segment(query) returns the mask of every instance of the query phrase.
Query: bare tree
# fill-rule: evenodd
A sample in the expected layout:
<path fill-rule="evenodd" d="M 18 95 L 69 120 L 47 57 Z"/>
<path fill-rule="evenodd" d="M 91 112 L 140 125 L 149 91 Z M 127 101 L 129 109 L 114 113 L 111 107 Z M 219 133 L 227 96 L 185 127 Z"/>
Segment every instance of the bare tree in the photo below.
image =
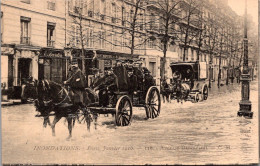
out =
<path fill-rule="evenodd" d="M 181 3 L 182 14 L 182 18 L 181 21 L 178 22 L 180 28 L 179 35 L 180 44 L 182 45 L 184 50 L 183 53 L 183 61 L 187 60 L 186 59 L 186 52 L 190 45 L 193 45 L 197 38 L 200 33 L 199 32 L 201 31 L 200 22 L 203 21 L 199 19 L 200 17 L 202 2 L 203 1 L 191 0 L 182 0 Z"/>
<path fill-rule="evenodd" d="M 176 23 L 181 19 L 180 14 L 180 0 L 157 0 L 159 1 L 154 1 L 150 4 L 151 6 L 151 10 L 154 12 L 151 12 L 149 16 L 150 18 L 149 22 L 149 26 L 147 27 L 147 31 L 151 34 L 150 36 L 150 40 L 154 41 L 158 40 L 160 41 L 155 44 L 157 49 L 158 48 L 163 51 L 163 62 L 161 68 L 161 80 L 165 80 L 165 68 L 167 53 L 169 45 L 175 45 L 176 39 Z M 157 16 L 157 18 L 153 17 Z"/>
<path fill-rule="evenodd" d="M 88 2 L 84 0 L 76 0 L 74 1 L 70 0 L 68 6 L 69 4 L 69 11 L 71 15 L 71 22 L 70 26 L 67 30 L 68 34 L 70 37 L 70 43 L 75 46 L 79 47 L 81 51 L 81 61 L 82 71 L 85 75 L 86 74 L 85 55 L 85 50 L 89 36 L 88 35 L 85 23 L 84 16 L 86 11 L 85 10 L 87 6 L 92 6 L 94 5 L 94 1 L 93 0 L 89 2 Z"/>

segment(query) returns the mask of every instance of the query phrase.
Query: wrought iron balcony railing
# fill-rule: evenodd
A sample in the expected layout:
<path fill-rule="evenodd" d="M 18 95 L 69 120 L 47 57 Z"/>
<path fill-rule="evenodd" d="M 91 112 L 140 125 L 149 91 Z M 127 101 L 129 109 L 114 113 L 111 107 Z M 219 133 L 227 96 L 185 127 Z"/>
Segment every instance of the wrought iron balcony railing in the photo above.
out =
<path fill-rule="evenodd" d="M 47 47 L 54 47 L 55 41 L 51 40 L 48 40 L 47 43 Z"/>
<path fill-rule="evenodd" d="M 30 42 L 30 37 L 21 37 L 21 44 L 28 44 L 29 46 Z"/>

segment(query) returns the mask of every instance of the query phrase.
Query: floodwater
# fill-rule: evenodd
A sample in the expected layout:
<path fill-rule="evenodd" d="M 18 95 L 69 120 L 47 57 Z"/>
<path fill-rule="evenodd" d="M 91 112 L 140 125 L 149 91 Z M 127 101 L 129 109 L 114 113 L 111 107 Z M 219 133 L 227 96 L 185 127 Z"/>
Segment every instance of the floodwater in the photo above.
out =
<path fill-rule="evenodd" d="M 40 164 L 50 164 L 54 163 L 67 164 L 71 164 L 75 163 L 80 164 L 243 164 L 258 163 L 258 95 L 257 82 L 251 82 L 251 88 L 250 99 L 252 103 L 253 119 L 247 119 L 243 117 L 238 117 L 237 112 L 239 109 L 239 102 L 241 98 L 241 90 L 239 84 L 224 86 L 219 89 L 215 87 L 210 90 L 208 100 L 197 103 L 186 102 L 182 104 L 175 101 L 162 105 L 160 117 L 153 119 L 145 120 L 145 109 L 134 108 L 132 125 L 124 127 L 116 127 L 114 124 L 114 117 L 101 115 L 96 126 L 92 123 L 90 132 L 88 131 L 85 123 L 80 124 L 76 122 L 73 131 L 73 138 L 67 142 L 66 137 L 68 136 L 67 123 L 63 118 L 56 126 L 56 136 L 52 137 L 50 126 L 43 127 L 43 119 L 34 117 L 36 113 L 32 104 L 6 107 L 2 108 L 2 159 L 3 163 Z"/>

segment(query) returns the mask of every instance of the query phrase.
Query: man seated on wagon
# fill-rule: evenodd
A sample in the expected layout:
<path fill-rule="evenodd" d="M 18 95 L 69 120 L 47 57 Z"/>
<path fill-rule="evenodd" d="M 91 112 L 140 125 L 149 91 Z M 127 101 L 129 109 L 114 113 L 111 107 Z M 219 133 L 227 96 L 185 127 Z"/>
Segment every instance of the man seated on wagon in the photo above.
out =
<path fill-rule="evenodd" d="M 118 85 L 119 91 L 128 91 L 129 89 L 129 87 L 128 82 L 129 82 L 128 78 L 128 74 L 126 68 L 122 63 L 123 63 L 122 61 L 118 60 L 116 64 L 117 65 L 113 67 L 113 71 L 115 75 L 119 78 L 121 79 L 118 79 Z"/>
<path fill-rule="evenodd" d="M 134 62 L 133 65 L 133 73 L 137 78 L 137 89 L 142 91 L 144 87 L 143 85 L 144 83 L 144 72 L 142 66 L 143 63 L 140 61 L 136 61 L 138 62 Z"/>
<path fill-rule="evenodd" d="M 99 90 L 98 97 L 99 95 L 99 104 L 104 107 L 112 104 L 112 100 L 113 100 L 115 96 L 115 92 L 118 91 L 118 80 L 117 76 L 113 73 L 113 69 L 111 68 L 106 68 L 104 77 L 103 77 L 100 79 L 101 81 L 99 85 L 95 87 L 95 90 Z"/>
<path fill-rule="evenodd" d="M 71 63 L 70 70 L 68 74 L 68 79 L 64 82 L 65 86 L 66 84 L 70 85 L 71 90 L 70 93 L 70 94 L 73 104 L 78 105 L 83 109 L 86 102 L 85 90 L 87 83 L 86 78 L 82 71 L 79 69 L 77 60 L 75 59 L 73 59 Z"/>
<path fill-rule="evenodd" d="M 187 69 L 187 71 L 185 77 L 185 81 L 189 81 L 190 83 L 190 89 L 192 89 L 194 85 L 194 73 L 190 70 L 192 69 Z"/>
<path fill-rule="evenodd" d="M 150 75 L 151 72 L 145 67 L 143 67 L 144 75 L 144 87 L 145 89 L 143 90 L 147 91 L 151 86 L 155 86 L 156 84 L 155 80 L 151 74 Z"/>

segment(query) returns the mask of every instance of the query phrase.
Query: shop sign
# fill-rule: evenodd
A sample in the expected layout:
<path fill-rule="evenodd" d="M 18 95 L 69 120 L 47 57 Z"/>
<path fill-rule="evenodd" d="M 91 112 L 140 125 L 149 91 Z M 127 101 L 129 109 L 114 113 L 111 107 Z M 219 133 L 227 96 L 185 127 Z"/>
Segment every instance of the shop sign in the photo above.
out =
<path fill-rule="evenodd" d="M 97 57 L 99 59 L 118 59 L 118 55 L 110 55 L 98 54 Z"/>
<path fill-rule="evenodd" d="M 60 53 L 48 53 L 50 54 L 46 54 L 45 56 L 51 58 L 61 58 L 62 56 L 62 54 Z"/>
<path fill-rule="evenodd" d="M 2 56 L 4 54 L 14 54 L 14 49 L 9 47 L 1 47 L 1 52 Z"/>
<path fill-rule="evenodd" d="M 156 62 L 156 58 L 149 58 L 149 61 L 152 62 Z"/>

